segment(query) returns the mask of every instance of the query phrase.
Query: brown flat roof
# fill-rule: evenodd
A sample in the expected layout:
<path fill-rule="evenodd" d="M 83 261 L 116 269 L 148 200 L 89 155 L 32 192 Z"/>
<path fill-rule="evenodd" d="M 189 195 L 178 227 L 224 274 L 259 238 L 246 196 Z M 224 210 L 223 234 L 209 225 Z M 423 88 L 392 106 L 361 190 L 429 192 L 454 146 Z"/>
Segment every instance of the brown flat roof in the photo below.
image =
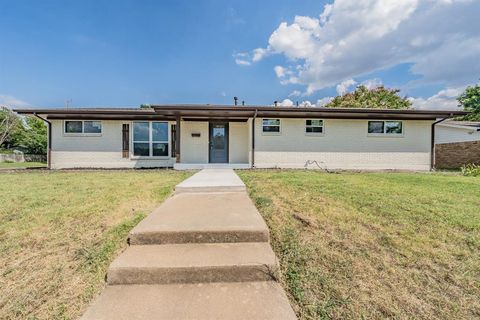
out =
<path fill-rule="evenodd" d="M 174 120 L 177 116 L 200 119 L 246 119 L 254 116 L 261 117 L 296 118 L 328 118 L 351 119 L 405 119 L 430 120 L 467 114 L 467 112 L 461 111 L 423 110 L 366 109 L 348 108 L 296 107 L 257 106 L 251 105 L 247 106 L 213 105 L 170 104 L 168 105 L 152 105 L 148 108 L 104 108 L 32 109 L 14 109 L 18 114 L 34 114 L 43 115 L 50 119 L 121 119 L 128 120 L 155 119 Z"/>

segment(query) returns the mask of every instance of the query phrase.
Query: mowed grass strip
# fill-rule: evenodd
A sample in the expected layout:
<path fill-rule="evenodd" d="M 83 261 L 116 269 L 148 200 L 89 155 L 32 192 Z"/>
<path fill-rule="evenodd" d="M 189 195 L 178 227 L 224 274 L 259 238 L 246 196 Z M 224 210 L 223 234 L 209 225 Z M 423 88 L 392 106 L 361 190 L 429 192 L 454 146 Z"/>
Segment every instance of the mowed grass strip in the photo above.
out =
<path fill-rule="evenodd" d="M 47 164 L 46 163 L 38 162 L 0 162 L 0 170 L 4 169 L 8 169 L 27 168 L 46 168 Z"/>
<path fill-rule="evenodd" d="M 280 279 L 287 290 L 300 319 L 408 319 L 469 319 L 480 318 L 480 178 L 468 177 L 452 174 L 408 173 L 328 173 L 312 171 L 257 170 L 238 172 L 248 187 L 252 198 L 269 225 L 274 249 L 281 262 Z"/>
<path fill-rule="evenodd" d="M 166 170 L 131 171 L 45 171 L 0 173 L 0 319 L 76 319 L 103 286 L 106 269 L 115 256 L 125 247 L 128 231 L 171 193 L 175 185 L 187 177 L 191 173 Z"/>

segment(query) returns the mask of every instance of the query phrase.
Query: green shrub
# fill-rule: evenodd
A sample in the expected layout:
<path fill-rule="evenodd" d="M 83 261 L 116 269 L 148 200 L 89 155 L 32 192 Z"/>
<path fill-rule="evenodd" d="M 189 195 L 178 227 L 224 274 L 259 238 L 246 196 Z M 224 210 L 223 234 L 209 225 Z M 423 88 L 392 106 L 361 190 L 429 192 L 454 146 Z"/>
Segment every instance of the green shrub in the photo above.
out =
<path fill-rule="evenodd" d="M 7 163 L 14 163 L 14 161 L 10 160 L 5 160 L 2 162 Z"/>
<path fill-rule="evenodd" d="M 462 174 L 465 176 L 471 176 L 475 177 L 480 176 L 480 165 L 470 164 L 468 164 L 462 167 Z"/>

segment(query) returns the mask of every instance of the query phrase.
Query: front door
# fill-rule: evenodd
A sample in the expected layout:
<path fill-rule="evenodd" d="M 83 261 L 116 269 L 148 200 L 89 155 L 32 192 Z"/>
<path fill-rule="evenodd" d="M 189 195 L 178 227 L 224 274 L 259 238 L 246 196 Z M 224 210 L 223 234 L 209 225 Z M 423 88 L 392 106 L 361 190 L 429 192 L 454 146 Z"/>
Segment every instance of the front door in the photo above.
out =
<path fill-rule="evenodd" d="M 228 163 L 228 123 L 224 122 L 210 122 L 209 127 L 209 149 L 210 147 L 209 156 L 209 163 Z"/>

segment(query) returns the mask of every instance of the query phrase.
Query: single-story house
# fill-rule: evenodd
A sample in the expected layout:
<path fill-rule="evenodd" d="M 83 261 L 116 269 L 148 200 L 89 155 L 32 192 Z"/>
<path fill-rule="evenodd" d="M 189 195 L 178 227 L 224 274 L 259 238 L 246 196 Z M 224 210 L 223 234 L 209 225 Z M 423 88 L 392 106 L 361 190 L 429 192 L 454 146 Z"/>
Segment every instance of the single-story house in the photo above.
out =
<path fill-rule="evenodd" d="M 458 121 L 448 120 L 438 124 L 435 140 L 436 144 L 453 143 L 473 141 L 480 141 L 480 121 Z"/>
<path fill-rule="evenodd" d="M 28 109 L 14 110 L 20 114 L 34 115 L 45 120 L 49 127 L 49 140 L 48 163 L 50 168 L 124 168 L 173 167 L 177 169 L 200 168 L 212 166 L 225 166 L 235 168 L 307 168 L 381 170 L 430 170 L 434 165 L 434 132 L 436 123 L 451 117 L 466 114 L 459 111 L 396 110 L 364 109 L 347 109 L 259 106 L 181 105 L 155 105 L 145 108 L 102 108 Z"/>

